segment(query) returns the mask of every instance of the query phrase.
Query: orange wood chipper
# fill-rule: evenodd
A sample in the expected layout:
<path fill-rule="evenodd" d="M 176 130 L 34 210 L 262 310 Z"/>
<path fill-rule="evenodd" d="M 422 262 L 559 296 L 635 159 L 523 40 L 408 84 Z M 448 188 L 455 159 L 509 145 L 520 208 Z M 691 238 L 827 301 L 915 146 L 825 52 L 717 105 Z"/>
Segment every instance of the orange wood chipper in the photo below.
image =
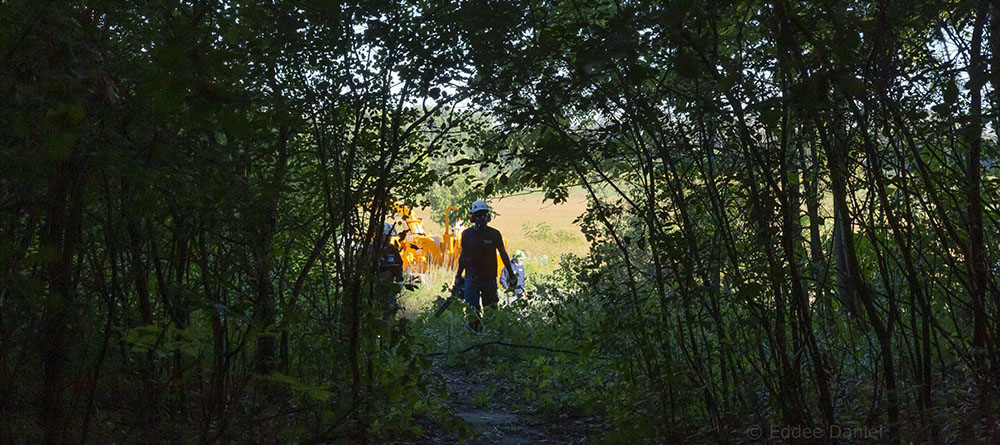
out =
<path fill-rule="evenodd" d="M 409 274 L 416 274 L 423 282 L 423 276 L 433 267 L 441 267 L 457 271 L 458 261 L 461 252 L 461 238 L 463 227 L 459 224 L 453 224 L 451 218 L 453 211 L 457 213 L 458 207 L 452 205 L 446 210 L 445 225 L 445 233 L 441 236 L 429 236 L 424 229 L 422 218 L 416 217 L 409 208 L 400 204 L 394 204 L 391 209 L 403 218 L 406 225 L 405 236 L 397 238 L 394 242 L 400 250 L 400 254 L 403 260 L 403 272 Z M 502 262 L 497 253 L 498 277 L 503 267 Z"/>

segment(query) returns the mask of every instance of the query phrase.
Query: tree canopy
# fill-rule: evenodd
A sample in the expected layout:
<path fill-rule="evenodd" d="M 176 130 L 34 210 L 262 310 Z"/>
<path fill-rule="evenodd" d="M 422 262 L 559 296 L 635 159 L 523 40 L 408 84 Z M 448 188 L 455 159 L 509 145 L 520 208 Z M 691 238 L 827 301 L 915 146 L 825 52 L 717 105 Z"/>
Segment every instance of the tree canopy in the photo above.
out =
<path fill-rule="evenodd" d="M 540 348 L 571 355 L 581 369 L 596 365 L 603 376 L 586 385 L 614 426 L 607 441 L 756 441 L 748 426 L 863 427 L 889 442 L 948 442 L 996 437 L 1000 370 L 1000 147 L 1000 10 L 992 1 L 490 0 L 117 2 L 49 0 L 0 2 L 0 395 L 0 442 L 147 441 L 176 436 L 182 441 L 371 441 L 421 436 L 414 427 L 430 417 L 457 431 L 462 422 L 435 398 L 434 345 L 387 306 L 373 243 L 396 203 L 433 205 L 436 220 L 452 205 L 534 189 L 558 204 L 581 186 L 590 203 L 578 220 L 591 250 L 586 256 L 564 256 L 558 273 L 537 281 L 538 310 L 510 320 L 565 342 Z"/>

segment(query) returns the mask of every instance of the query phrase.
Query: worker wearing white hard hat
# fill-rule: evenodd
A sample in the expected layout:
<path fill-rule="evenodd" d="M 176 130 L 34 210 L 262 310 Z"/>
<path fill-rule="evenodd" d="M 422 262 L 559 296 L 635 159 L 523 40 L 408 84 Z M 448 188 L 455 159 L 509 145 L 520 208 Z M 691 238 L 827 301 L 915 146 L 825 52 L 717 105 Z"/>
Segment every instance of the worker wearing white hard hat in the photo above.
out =
<path fill-rule="evenodd" d="M 470 206 L 470 218 L 475 225 L 463 231 L 461 241 L 462 247 L 456 279 L 456 285 L 464 286 L 464 297 L 469 306 L 473 308 L 478 316 L 482 307 L 494 306 L 498 303 L 496 254 L 498 253 L 507 271 L 516 283 L 518 275 L 514 272 L 504 245 L 501 233 L 487 224 L 492 220 L 490 206 L 483 200 L 477 200 Z M 477 317 L 469 324 L 473 329 L 480 330 L 481 326 Z M 461 276 L 465 271 L 465 277 Z"/>

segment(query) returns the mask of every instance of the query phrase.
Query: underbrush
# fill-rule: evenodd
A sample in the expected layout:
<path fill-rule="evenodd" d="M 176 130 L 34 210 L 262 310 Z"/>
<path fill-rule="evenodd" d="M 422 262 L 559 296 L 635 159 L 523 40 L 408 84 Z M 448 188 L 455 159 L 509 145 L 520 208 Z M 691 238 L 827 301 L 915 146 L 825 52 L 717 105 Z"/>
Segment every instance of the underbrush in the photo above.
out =
<path fill-rule="evenodd" d="M 422 306 L 414 308 L 410 328 L 416 343 L 424 345 L 427 357 L 434 358 L 448 368 L 460 370 L 485 385 L 466 402 L 483 409 L 501 398 L 520 416 L 529 416 L 532 423 L 560 422 L 569 419 L 600 418 L 606 427 L 597 443 L 658 443 L 666 439 L 681 442 L 719 441 L 721 437 L 702 421 L 704 414 L 698 407 L 697 376 L 677 368 L 668 377 L 679 390 L 672 394 L 675 411 L 664 410 L 663 390 L 644 375 L 643 351 L 637 347 L 633 323 L 621 309 L 622 301 L 610 299 L 578 276 L 580 258 L 565 255 L 553 274 L 532 273 L 531 259 L 525 264 L 528 271 L 527 297 L 505 304 L 502 293 L 499 309 L 488 308 L 484 315 L 482 333 L 468 330 L 469 309 L 463 301 L 455 300 L 438 318 L 433 315 L 447 294 L 448 281 L 420 289 Z M 605 294 L 616 285 L 606 281 L 599 284 Z"/>
<path fill-rule="evenodd" d="M 606 414 L 607 392 L 616 375 L 608 365 L 608 361 L 589 345 L 580 329 L 591 324 L 594 313 L 586 313 L 586 304 L 578 301 L 580 294 L 569 287 L 563 279 L 555 275 L 535 276 L 528 286 L 528 296 L 495 309 L 487 307 L 483 320 L 483 332 L 477 333 L 467 329 L 469 311 L 464 302 L 454 301 L 440 317 L 434 318 L 433 311 L 441 301 L 424 307 L 414 319 L 412 329 L 418 342 L 433 347 L 428 356 L 442 356 L 446 366 L 474 372 L 485 377 L 490 382 L 483 391 L 475 395 L 473 403 L 484 406 L 497 397 L 511 399 L 518 414 L 552 418 L 580 417 Z"/>
<path fill-rule="evenodd" d="M 109 347 L 104 365 L 97 371 L 77 361 L 72 376 L 76 385 L 87 385 L 94 372 L 101 372 L 89 400 L 71 400 L 82 415 L 67 419 L 70 428 L 87 432 L 87 438 L 95 442 L 161 442 L 167 439 L 182 443 L 211 442 L 334 442 L 356 437 L 397 437 L 419 435 L 421 431 L 414 419 L 432 417 L 460 423 L 443 407 L 442 387 L 431 378 L 428 359 L 423 358 L 406 331 L 405 320 L 364 348 L 369 351 L 361 359 L 369 373 L 356 392 L 351 389 L 351 376 L 343 358 L 348 354 L 336 333 L 313 330 L 292 337 L 293 361 L 267 373 L 260 373 L 245 361 L 236 361 L 224 375 L 213 369 L 210 336 L 197 319 L 186 329 L 155 325 L 132 329 L 122 344 Z M 40 388 L 30 380 L 31 373 L 22 373 L 9 383 L 17 387 L 4 402 L 19 409 L 6 416 L 4 436 L 16 443 L 40 442 L 40 426 L 31 421 Z M 89 344 L 101 344 L 100 332 L 89 332 L 83 337 Z M 41 368 L 41 363 L 26 363 Z"/>

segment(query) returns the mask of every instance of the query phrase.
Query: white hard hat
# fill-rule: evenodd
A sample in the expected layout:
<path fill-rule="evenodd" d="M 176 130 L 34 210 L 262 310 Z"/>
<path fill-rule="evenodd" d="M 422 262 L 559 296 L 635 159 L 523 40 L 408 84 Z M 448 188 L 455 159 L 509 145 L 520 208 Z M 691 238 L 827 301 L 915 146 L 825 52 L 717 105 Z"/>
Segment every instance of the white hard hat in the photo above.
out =
<path fill-rule="evenodd" d="M 397 233 L 393 224 L 389 222 L 385 222 L 384 224 L 383 233 L 385 235 L 394 235 Z"/>
<path fill-rule="evenodd" d="M 470 214 L 474 214 L 480 211 L 489 211 L 491 210 L 489 206 L 485 200 L 480 200 L 475 201 L 470 208 Z"/>

